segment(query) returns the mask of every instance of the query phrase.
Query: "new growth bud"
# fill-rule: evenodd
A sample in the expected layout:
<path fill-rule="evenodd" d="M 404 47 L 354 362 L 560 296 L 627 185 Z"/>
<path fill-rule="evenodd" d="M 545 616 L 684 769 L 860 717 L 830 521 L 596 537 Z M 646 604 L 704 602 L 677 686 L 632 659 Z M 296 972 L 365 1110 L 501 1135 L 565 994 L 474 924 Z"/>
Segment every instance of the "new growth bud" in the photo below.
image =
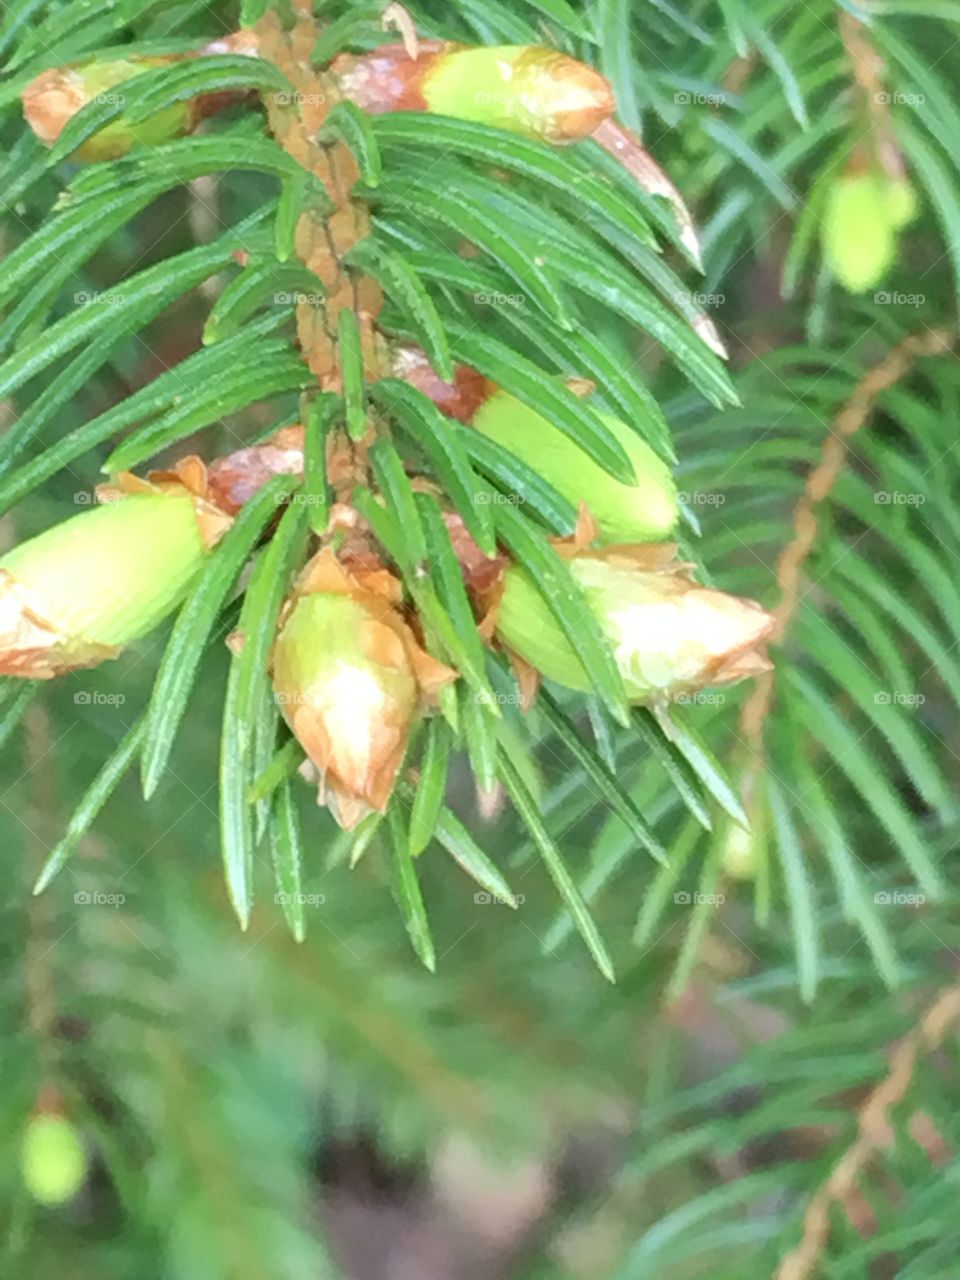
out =
<path fill-rule="evenodd" d="M 613 652 L 630 701 L 660 704 L 679 694 L 712 685 L 729 683 L 770 668 L 757 648 L 773 628 L 774 619 L 752 601 L 698 585 L 688 575 L 685 566 L 670 561 L 672 547 L 612 548 L 605 552 L 576 553 L 570 546 L 558 547 L 585 594 L 588 607 L 597 618 Z M 528 575 L 515 565 L 506 571 L 494 617 L 497 637 L 512 651 L 542 675 L 574 689 L 586 691 L 591 687 L 588 674 Z"/>
<path fill-rule="evenodd" d="M 37 1203 L 50 1206 L 61 1204 L 73 1198 L 82 1186 L 86 1178 L 87 1164 L 86 1156 L 75 1129 L 62 1115 L 41 1113 L 33 1116 L 27 1125 L 21 1148 L 21 1173 L 26 1190 Z"/>
<path fill-rule="evenodd" d="M 634 466 L 635 483 L 626 485 L 607 473 L 564 433 L 505 391 L 497 390 L 479 406 L 470 424 L 488 438 L 510 450 L 574 504 L 585 503 L 603 542 L 616 543 L 656 541 L 670 536 L 680 513 L 676 489 L 669 467 L 625 424 L 611 414 L 600 415 Z"/>
<path fill-rule="evenodd" d="M 152 68 L 172 62 L 174 58 L 139 58 L 93 62 L 80 66 L 51 69 L 42 73 L 27 86 L 22 95 L 24 114 L 35 135 L 48 146 L 52 146 L 69 120 L 83 107 L 93 100 L 116 97 L 122 103 L 123 96 L 118 86 Z M 190 102 L 176 102 L 142 121 L 134 122 L 121 115 L 89 138 L 75 151 L 74 158 L 87 162 L 110 160 L 125 155 L 135 143 L 153 145 L 171 140 L 190 129 L 194 121 L 193 106 Z"/>
<path fill-rule="evenodd" d="M 287 722 L 320 775 L 320 802 L 330 799 L 340 825 L 351 829 L 369 810 L 385 811 L 406 749 L 410 727 L 416 714 L 455 673 L 427 655 L 399 611 L 400 587 L 396 579 L 380 567 L 348 569 L 326 548 L 305 568 L 281 624 L 272 659 L 273 689 Z"/>
<path fill-rule="evenodd" d="M 229 518 L 175 478 L 160 478 L 154 483 L 121 476 L 119 489 L 105 490 L 106 504 L 67 520 L 15 548 L 0 560 L 0 674 L 34 679 L 48 678 L 117 656 L 124 645 L 152 630 L 185 596 L 208 551 L 229 524 Z"/>
<path fill-rule="evenodd" d="M 863 173 L 845 174 L 835 181 L 828 194 L 823 223 L 823 243 L 827 261 L 839 281 L 849 293 L 862 293 L 880 283 L 895 257 L 897 246 L 897 233 L 916 216 L 916 193 L 906 177 L 890 178 L 877 170 Z"/>
<path fill-rule="evenodd" d="M 467 48 L 438 41 L 422 41 L 415 60 L 402 44 L 384 46 L 367 55 L 342 54 L 330 66 L 344 95 L 372 114 L 409 110 L 427 111 L 473 121 L 557 143 L 588 137 L 615 109 L 610 85 L 598 72 L 554 49 L 531 46 L 510 46 Z"/>

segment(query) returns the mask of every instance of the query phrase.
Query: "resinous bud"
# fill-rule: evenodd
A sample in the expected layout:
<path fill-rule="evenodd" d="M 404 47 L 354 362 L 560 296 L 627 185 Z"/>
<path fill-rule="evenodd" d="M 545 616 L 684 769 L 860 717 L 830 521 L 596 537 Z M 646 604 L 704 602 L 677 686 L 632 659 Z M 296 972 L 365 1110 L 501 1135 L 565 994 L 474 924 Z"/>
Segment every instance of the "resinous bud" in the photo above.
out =
<path fill-rule="evenodd" d="M 571 439 L 535 411 L 500 389 L 478 406 L 470 425 L 520 458 L 573 504 L 585 503 L 595 523 L 600 539 L 608 543 L 648 542 L 668 538 L 680 517 L 676 486 L 669 468 L 625 423 L 609 413 L 600 415 L 633 464 L 635 479 L 632 484 L 623 483 L 607 473 Z"/>
<path fill-rule="evenodd" d="M 662 704 L 679 695 L 713 685 L 729 683 L 770 668 L 759 647 L 773 627 L 774 619 L 755 602 L 696 584 L 681 564 L 649 569 L 643 564 L 653 562 L 644 549 L 617 548 L 601 554 L 586 552 L 568 558 L 569 569 L 584 592 L 587 607 L 598 621 L 615 657 L 630 701 Z M 590 690 L 590 677 L 528 575 L 516 565 L 506 571 L 495 615 L 495 631 L 501 642 L 542 675 L 574 690 Z"/>
<path fill-rule="evenodd" d="M 87 1159 L 81 1142 L 73 1125 L 61 1115 L 49 1113 L 38 1113 L 30 1119 L 23 1137 L 20 1156 L 21 1173 L 24 1185 L 32 1198 L 42 1205 L 55 1206 L 72 1199 L 83 1186 L 87 1172 Z"/>
<path fill-rule="evenodd" d="M 285 718 L 320 776 L 320 802 L 329 802 L 342 827 L 351 828 L 370 810 L 385 811 L 406 749 L 410 728 L 417 713 L 455 673 L 434 660 L 423 650 L 399 610 L 399 583 L 382 568 L 350 571 L 325 549 L 307 566 L 282 620 L 271 661 L 274 694 Z"/>
<path fill-rule="evenodd" d="M 340 55 L 331 66 L 344 95 L 372 114 L 408 110 L 426 111 L 489 125 L 555 143 L 588 137 L 614 110 L 613 94 L 607 80 L 592 68 L 556 50 L 537 46 L 464 47 L 437 41 L 421 41 L 415 60 L 402 44 L 384 46 L 366 55 Z"/>
<path fill-rule="evenodd" d="M 170 58 L 140 58 L 89 62 L 85 65 L 56 68 L 42 72 L 23 91 L 22 100 L 25 117 L 34 134 L 46 145 L 52 146 L 67 123 L 92 100 L 124 100 L 123 83 L 153 68 L 175 60 Z M 124 115 L 117 117 L 82 143 L 72 158 L 86 162 L 110 160 L 125 155 L 135 143 L 154 145 L 172 140 L 192 127 L 194 106 L 189 102 L 176 102 L 141 121 L 134 122 Z"/>
<path fill-rule="evenodd" d="M 51 677 L 117 656 L 124 645 L 148 633 L 183 600 L 211 547 L 227 526 L 230 519 L 179 484 L 159 486 L 129 478 L 138 491 L 116 494 L 109 502 L 65 521 L 9 551 L 0 561 L 0 674 L 34 679 Z"/>

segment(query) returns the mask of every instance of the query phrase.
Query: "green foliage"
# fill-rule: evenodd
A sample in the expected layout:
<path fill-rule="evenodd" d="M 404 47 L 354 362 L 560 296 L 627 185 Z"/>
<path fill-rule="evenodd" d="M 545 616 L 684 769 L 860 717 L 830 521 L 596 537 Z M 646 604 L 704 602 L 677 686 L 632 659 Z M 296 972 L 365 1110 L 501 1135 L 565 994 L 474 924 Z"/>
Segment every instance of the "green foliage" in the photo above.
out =
<path fill-rule="evenodd" d="M 693 696 L 666 727 L 648 710 L 626 707 L 615 663 L 546 537 L 574 530 L 573 506 L 509 451 L 448 420 L 403 382 L 365 380 L 354 312 L 341 312 L 344 397 L 321 398 L 296 346 L 295 297 L 321 288 L 293 252 L 298 213 L 328 207 L 323 191 L 270 135 L 255 94 L 206 122 L 201 133 L 83 168 L 68 157 L 119 109 L 93 102 L 48 152 L 23 125 L 18 93 L 41 70 L 85 57 L 194 51 L 236 25 L 235 11 L 183 3 L 13 0 L 0 24 L 2 184 L 0 505 L 6 545 L 75 512 L 105 471 L 240 448 L 304 412 L 310 425 L 304 486 L 279 481 L 244 510 L 170 628 L 106 667 L 45 686 L 0 686 L 0 739 L 8 762 L 0 810 L 7 878 L 0 1000 L 16 1025 L 3 1101 L 4 1223 L 11 1274 L 59 1278 L 67 1249 L 76 1276 L 230 1280 L 339 1273 L 310 1218 L 305 1117 L 317 1114 L 322 1143 L 374 1127 L 387 1156 L 430 1162 L 442 1137 L 464 1132 L 502 1156 L 543 1152 L 606 1109 L 626 1114 L 612 1177 L 596 1179 L 562 1207 L 564 1247 L 535 1243 L 512 1277 L 771 1277 L 802 1235 L 805 1207 L 858 1137 L 858 1111 L 954 961 L 960 620 L 955 331 L 960 260 L 960 67 L 953 5 L 872 0 L 849 3 L 470 0 L 410 6 L 419 34 L 465 42 L 553 43 L 609 76 L 619 109 L 695 212 L 705 267 L 697 277 L 668 200 L 643 190 L 592 141 L 558 148 L 475 124 L 414 113 L 369 118 L 343 103 L 328 130 L 355 153 L 373 232 L 348 258 L 384 288 L 383 331 L 422 344 L 439 373 L 465 362 L 547 417 L 612 475 L 629 480 L 629 461 L 602 415 L 614 412 L 676 469 L 687 521 L 681 550 L 707 582 L 790 610 L 760 741 L 740 719 L 751 685 Z M 325 435 L 344 419 L 358 435 L 371 410 L 392 425 L 356 504 L 395 563 L 433 654 L 460 670 L 462 687 L 413 742 L 391 812 L 345 834 L 313 806 L 267 688 L 265 657 L 308 530 L 322 527 L 332 494 L 322 464 Z M 823 1276 L 951 1277 L 956 1269 L 955 1043 L 918 1059 L 859 1184 L 872 1226 L 834 1205 L 820 1259 Z M 522 718 L 513 676 L 480 644 L 437 499 L 410 485 L 409 469 L 431 477 L 481 546 L 503 545 L 530 573 L 594 682 L 591 703 L 553 688 Z M 920 206 L 875 294 L 851 298 L 831 276 L 820 238 L 831 186 L 872 127 L 899 149 Z M 54 1081 L 99 1168 L 88 1228 L 68 1209 L 48 1218 L 22 1193 L 15 1154 L 44 1079 Z M 151 70 L 127 84 L 143 117 L 203 89 L 290 93 L 285 77 L 260 60 L 216 56 Z M 850 452 L 817 502 L 811 553 L 786 589 L 777 567 L 824 444 L 844 440 Z M 378 8 L 330 4 L 316 59 L 382 43 Z M 843 25 L 858 21 L 879 62 L 878 99 L 854 78 L 863 69 Z M 946 333 L 877 382 L 870 375 L 907 336 Z M 728 369 L 693 328 L 706 312 L 732 354 Z M 247 932 L 224 909 L 219 844 L 231 901 Z M 586 401 L 564 383 L 573 377 L 597 383 Z"/>

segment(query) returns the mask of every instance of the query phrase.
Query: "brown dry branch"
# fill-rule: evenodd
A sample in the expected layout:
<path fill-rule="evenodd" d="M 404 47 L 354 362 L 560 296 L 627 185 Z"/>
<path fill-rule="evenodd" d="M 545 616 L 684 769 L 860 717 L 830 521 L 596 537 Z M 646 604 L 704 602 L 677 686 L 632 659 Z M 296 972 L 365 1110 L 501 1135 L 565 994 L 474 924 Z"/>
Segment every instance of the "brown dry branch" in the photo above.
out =
<path fill-rule="evenodd" d="M 864 426 L 878 397 L 905 377 L 918 359 L 944 354 L 952 348 L 953 336 L 946 330 L 929 330 L 924 333 L 910 336 L 894 347 L 860 379 L 850 399 L 837 414 L 822 448 L 820 460 L 808 478 L 802 495 L 796 504 L 793 523 L 794 535 L 781 554 L 777 567 L 779 598 L 772 611 L 776 620 L 772 640 L 782 643 L 795 610 L 804 593 L 801 584 L 804 569 L 816 541 L 818 530 L 817 509 L 830 495 L 847 460 L 850 439 Z M 741 789 L 748 814 L 758 777 L 763 768 L 763 736 L 766 719 L 774 702 L 776 669 L 759 676 L 742 709 L 739 727 L 751 757 L 741 779 Z"/>
<path fill-rule="evenodd" d="M 859 1113 L 857 1139 L 844 1153 L 826 1180 L 812 1197 L 805 1212 L 801 1242 L 783 1258 L 774 1280 L 805 1280 L 812 1276 L 829 1239 L 831 1206 L 846 1203 L 857 1195 L 859 1178 L 874 1154 L 890 1146 L 893 1132 L 888 1113 L 906 1097 L 919 1059 L 938 1049 L 960 1018 L 960 988 L 960 984 L 942 990 L 916 1026 L 899 1044 L 892 1055 L 889 1074 L 871 1093 Z"/>

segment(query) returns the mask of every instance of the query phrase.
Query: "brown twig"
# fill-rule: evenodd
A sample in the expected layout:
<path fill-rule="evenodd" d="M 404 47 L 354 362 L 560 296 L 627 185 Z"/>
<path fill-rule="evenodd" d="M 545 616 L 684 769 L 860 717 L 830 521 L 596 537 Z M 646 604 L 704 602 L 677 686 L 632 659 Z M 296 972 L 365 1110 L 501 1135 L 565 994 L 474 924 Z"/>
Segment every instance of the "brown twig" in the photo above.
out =
<path fill-rule="evenodd" d="M 300 216 L 295 233 L 296 254 L 317 277 L 325 298 L 321 308 L 309 297 L 298 301 L 296 313 L 298 338 L 305 361 L 324 389 L 338 389 L 341 381 L 337 345 L 337 322 L 341 309 L 352 308 L 357 315 L 365 367 L 375 373 L 381 358 L 374 322 L 383 301 L 379 286 L 369 277 L 349 274 L 342 262 L 345 254 L 369 232 L 369 212 L 364 204 L 351 199 L 351 191 L 360 174 L 357 162 L 349 148 L 341 143 L 322 144 L 316 140 L 338 95 L 333 77 L 315 71 L 310 60 L 319 33 L 308 2 L 297 2 L 294 29 L 285 31 L 277 14 L 271 9 L 255 27 L 259 56 L 276 64 L 295 88 L 294 103 L 283 102 L 277 94 L 264 96 L 269 126 L 277 142 L 308 172 L 321 181 L 332 206 L 329 212 L 307 211 Z"/>
<path fill-rule="evenodd" d="M 859 1134 L 810 1201 L 805 1212 L 801 1242 L 783 1258 L 774 1280 L 807 1280 L 812 1274 L 827 1244 L 830 1228 L 830 1209 L 833 1204 L 844 1202 L 856 1192 L 858 1181 L 865 1167 L 875 1153 L 890 1144 L 891 1125 L 888 1117 L 891 1109 L 904 1099 L 912 1080 L 918 1060 L 938 1048 L 960 1018 L 960 987 L 960 983 L 942 991 L 914 1029 L 900 1043 L 893 1054 L 889 1074 L 871 1093 L 859 1113 Z"/>
<path fill-rule="evenodd" d="M 794 536 L 782 552 L 777 565 L 777 579 L 780 590 L 779 599 L 772 611 L 776 621 L 772 639 L 781 643 L 801 597 L 800 580 L 818 534 L 817 508 L 829 497 L 846 463 L 850 440 L 865 424 L 878 397 L 906 376 L 917 359 L 946 353 L 952 346 L 953 336 L 945 330 L 929 330 L 924 333 L 910 336 L 894 347 L 860 379 L 851 397 L 836 416 L 822 448 L 820 461 L 810 474 L 794 512 Z M 762 742 L 765 722 L 775 699 L 775 669 L 760 676 L 742 709 L 740 721 L 741 733 L 751 752 L 751 760 L 744 772 L 741 788 L 748 810 L 757 778 L 762 768 Z"/>

